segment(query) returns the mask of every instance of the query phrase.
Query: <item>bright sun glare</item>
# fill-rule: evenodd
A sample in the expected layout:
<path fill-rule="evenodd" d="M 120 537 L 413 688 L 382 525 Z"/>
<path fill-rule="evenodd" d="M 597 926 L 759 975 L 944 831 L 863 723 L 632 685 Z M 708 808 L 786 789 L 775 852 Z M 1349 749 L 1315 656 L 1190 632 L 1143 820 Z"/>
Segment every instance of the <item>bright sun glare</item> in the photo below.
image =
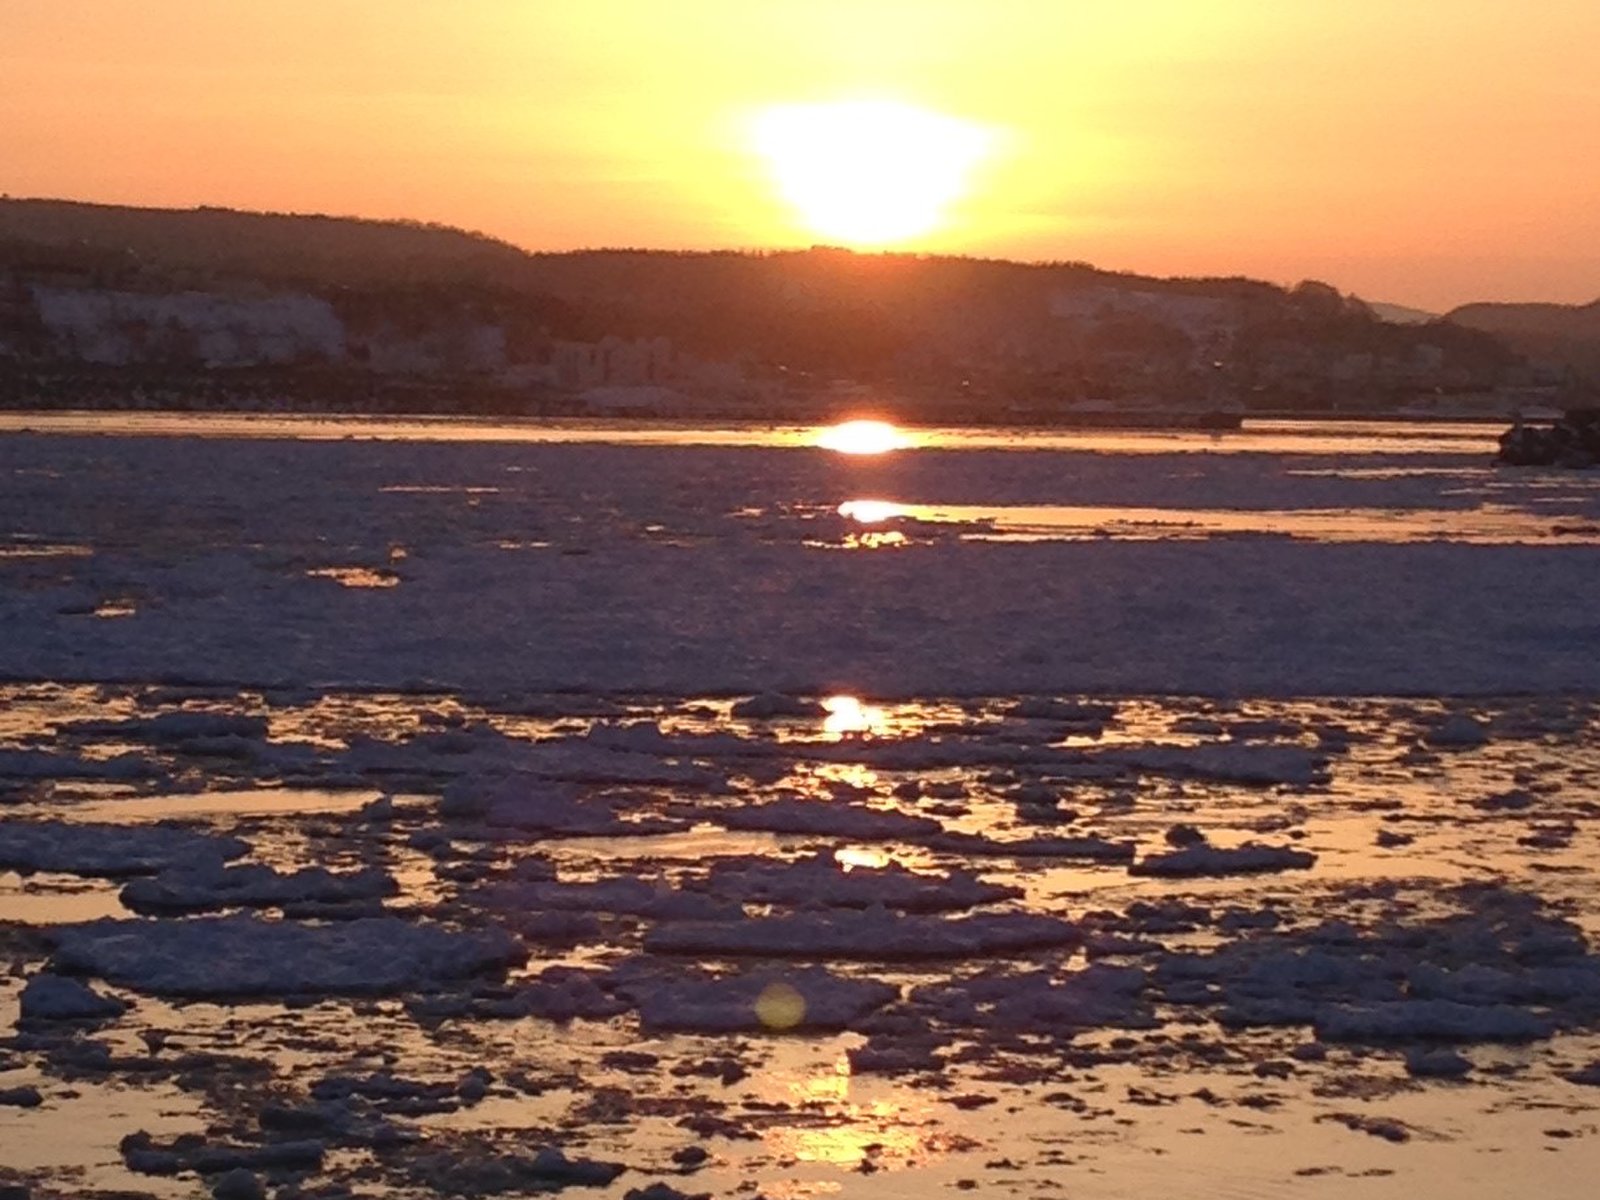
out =
<path fill-rule="evenodd" d="M 767 162 L 779 191 L 814 234 L 851 245 L 883 245 L 919 236 L 940 226 L 948 207 L 968 190 L 971 172 L 993 149 L 995 133 L 978 124 L 895 101 L 859 100 L 771 107 L 756 115 L 752 126 L 755 149 Z"/>
<path fill-rule="evenodd" d="M 822 429 L 816 435 L 816 445 L 822 448 L 853 455 L 875 455 L 909 447 L 912 443 L 911 438 L 891 424 L 876 420 L 852 420 Z"/>

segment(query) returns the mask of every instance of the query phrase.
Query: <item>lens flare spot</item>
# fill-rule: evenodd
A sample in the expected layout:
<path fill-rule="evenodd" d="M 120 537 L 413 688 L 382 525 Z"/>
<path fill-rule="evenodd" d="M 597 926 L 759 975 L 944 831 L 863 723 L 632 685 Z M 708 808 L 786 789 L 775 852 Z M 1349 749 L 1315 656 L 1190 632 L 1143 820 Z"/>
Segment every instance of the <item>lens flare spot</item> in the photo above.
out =
<path fill-rule="evenodd" d="M 786 982 L 779 981 L 766 985 L 755 1001 L 755 1014 L 766 1029 L 778 1032 L 792 1029 L 803 1023 L 806 1015 L 806 1000 L 796 988 Z"/>
<path fill-rule="evenodd" d="M 876 455 L 910 447 L 913 442 L 908 435 L 890 423 L 879 420 L 859 419 L 845 422 L 819 430 L 814 441 L 817 446 L 840 453 L 856 455 Z"/>

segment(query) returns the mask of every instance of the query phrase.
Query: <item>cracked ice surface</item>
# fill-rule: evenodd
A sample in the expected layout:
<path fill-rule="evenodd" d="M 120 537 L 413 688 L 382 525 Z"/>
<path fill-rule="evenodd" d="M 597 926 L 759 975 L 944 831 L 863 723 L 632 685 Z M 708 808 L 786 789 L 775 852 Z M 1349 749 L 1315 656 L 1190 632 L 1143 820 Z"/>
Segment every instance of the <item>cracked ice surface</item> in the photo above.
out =
<path fill-rule="evenodd" d="M 7 630 L 0 671 L 15 678 L 155 680 L 651 691 L 674 694 L 858 691 L 891 696 L 1077 691 L 1220 694 L 1483 693 L 1600 687 L 1600 662 L 1568 648 L 1600 632 L 1584 590 L 1596 550 L 1554 531 L 1594 521 L 1600 497 L 1570 480 L 1553 494 L 1536 475 L 1495 475 L 1478 455 L 1418 454 L 1419 465 L 1450 470 L 1375 477 L 1362 471 L 1385 456 L 1160 453 L 1129 458 L 1086 452 L 926 451 L 865 463 L 798 448 L 328 442 L 0 436 L 0 508 L 28 537 L 91 547 L 88 557 L 0 559 L 0 628 Z M 1370 540 L 1334 543 L 1258 535 L 1192 540 L 982 541 L 946 535 L 889 552 L 833 552 L 814 545 L 838 536 L 833 508 L 863 490 L 912 501 L 1169 505 L 1175 510 L 1427 509 L 1465 520 L 1485 505 L 1518 507 L 1546 523 L 1521 544 L 1389 543 L 1375 519 Z M 351 566 L 389 573 L 395 587 L 339 588 L 307 572 Z M 134 596 L 134 614 L 109 621 L 83 615 L 101 602 Z M 184 512 L 181 530 L 156 514 Z"/>
<path fill-rule="evenodd" d="M 84 551 L 0 560 L 0 990 L 0 1184 L 26 1183 L 41 1200 L 96 1191 L 184 1196 L 259 1184 L 272 1195 L 484 1196 L 571 1186 L 802 1199 L 972 1190 L 984 1195 L 1219 1194 L 1580 1198 L 1600 1131 L 1599 731 L 1588 542 L 1300 542 L 1254 535 L 1179 541 L 977 541 L 922 521 L 901 551 L 843 551 L 846 492 L 917 502 L 1422 509 L 1469 519 L 1487 502 L 1518 509 L 1523 524 L 1593 519 L 1594 489 L 1580 480 L 1499 474 L 1437 446 L 1396 472 L 1359 456 L 940 452 L 851 465 L 806 451 L 0 438 L 0 498 L 35 541 Z M 340 587 L 363 571 L 393 586 Z"/>

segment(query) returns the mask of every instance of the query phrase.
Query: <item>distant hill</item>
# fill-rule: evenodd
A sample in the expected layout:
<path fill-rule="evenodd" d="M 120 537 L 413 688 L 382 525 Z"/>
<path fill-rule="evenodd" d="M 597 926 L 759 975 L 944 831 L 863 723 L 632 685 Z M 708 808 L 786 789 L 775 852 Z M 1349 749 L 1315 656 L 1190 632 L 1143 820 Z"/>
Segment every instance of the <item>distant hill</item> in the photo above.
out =
<path fill-rule="evenodd" d="M 1475 303 L 1460 307 L 1447 314 L 1447 320 L 1461 326 L 1494 334 L 1526 356 L 1570 368 L 1593 381 L 1600 382 L 1600 299 L 1587 305 Z"/>
<path fill-rule="evenodd" d="M 220 209 L 158 210 L 51 200 L 0 200 L 0 364 L 26 383 L 88 363 L 115 389 L 118 369 L 151 367 L 166 372 L 326 369 L 367 378 L 424 375 L 437 382 L 464 374 L 511 389 L 537 384 L 567 394 L 632 380 L 746 397 L 754 407 L 862 384 L 924 407 L 955 403 L 974 411 L 1047 412 L 1082 402 L 1197 406 L 1236 402 L 1258 408 L 1383 408 L 1417 397 L 1489 393 L 1505 381 L 1516 359 L 1496 338 L 1456 323 L 1396 324 L 1323 282 L 1286 287 L 1247 278 L 1161 278 L 1108 271 L 1080 262 L 1031 263 L 908 254 L 866 254 L 830 247 L 768 252 L 674 252 L 626 249 L 531 253 L 494 238 L 438 225 Z"/>
<path fill-rule="evenodd" d="M 527 254 L 506 242 L 452 228 L 401 221 L 381 221 L 313 215 L 253 213 L 217 208 L 170 210 L 93 204 L 70 201 L 0 198 L 0 266 L 16 261 L 51 262 L 106 270 L 156 268 L 168 275 L 232 276 L 303 285 L 362 286 L 377 284 L 465 283 L 514 286 L 527 265 Z"/>
<path fill-rule="evenodd" d="M 1440 314 L 1405 306 L 1381 302 L 1367 301 L 1368 306 L 1379 319 L 1396 324 L 1425 324 L 1440 319 Z"/>

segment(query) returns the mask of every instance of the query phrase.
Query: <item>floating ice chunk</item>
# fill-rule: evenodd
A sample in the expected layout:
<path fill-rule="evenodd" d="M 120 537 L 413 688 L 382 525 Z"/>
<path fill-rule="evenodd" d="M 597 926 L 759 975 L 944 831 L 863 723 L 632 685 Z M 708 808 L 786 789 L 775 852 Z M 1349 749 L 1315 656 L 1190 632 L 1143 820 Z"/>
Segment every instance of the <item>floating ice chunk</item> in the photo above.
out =
<path fill-rule="evenodd" d="M 520 963 L 527 955 L 518 942 L 502 930 L 462 932 L 391 918 L 370 918 L 324 926 L 234 916 L 177 920 L 102 920 L 57 928 L 54 965 L 62 970 L 95 974 L 122 985 L 153 994 L 202 997 L 391 993 Z"/>
<path fill-rule="evenodd" d="M 721 808 L 707 813 L 709 818 L 730 829 L 833 836 L 862 840 L 921 840 L 943 832 L 943 825 L 930 818 L 848 804 L 793 798 L 785 798 L 750 806 Z"/>
<path fill-rule="evenodd" d="M 23 988 L 20 998 L 20 1013 L 23 1020 L 96 1020 L 117 1017 L 129 1007 L 124 1001 L 95 991 L 78 980 L 42 972 L 32 977 Z"/>
<path fill-rule="evenodd" d="M 114 876 L 152 874 L 172 867 L 237 858 L 249 850 L 248 844 L 236 838 L 206 835 L 175 827 L 69 823 L 56 821 L 0 821 L 0 868 L 54 871 L 89 876 Z"/>
<path fill-rule="evenodd" d="M 344 904 L 395 895 L 397 887 L 387 873 L 374 869 L 339 875 L 317 866 L 282 875 L 270 866 L 258 864 L 230 866 L 214 861 L 169 869 L 154 877 L 135 880 L 123 888 L 120 897 L 127 908 L 140 913 L 163 913 L 212 910 L 228 907 L 268 907 L 299 903 Z"/>
<path fill-rule="evenodd" d="M 1329 1005 L 1318 1011 L 1315 1023 L 1318 1039 L 1325 1042 L 1393 1042 L 1400 1041 L 1523 1042 L 1547 1038 L 1555 1031 L 1552 1021 L 1529 1010 L 1502 1005 L 1476 1006 L 1445 1000 L 1403 1000 L 1362 1006 Z"/>
<path fill-rule="evenodd" d="M 542 880 L 494 884 L 478 893 L 476 897 L 492 908 L 526 911 L 548 910 L 619 913 L 659 920 L 735 920 L 743 914 L 738 905 L 703 894 L 682 891 L 638 878 L 621 878 L 600 881 L 568 883 Z"/>
<path fill-rule="evenodd" d="M 1219 1023 L 1231 1027 L 1313 1024 L 1326 1001 L 1381 1002 L 1398 1000 L 1402 994 L 1393 967 L 1375 955 L 1336 954 L 1315 948 L 1285 946 L 1252 958 L 1253 948 L 1242 944 L 1219 951 L 1211 957 L 1216 970 L 1213 976 L 1221 985 L 1226 1007 L 1218 1014 Z"/>
<path fill-rule="evenodd" d="M 1507 970 L 1472 963 L 1457 970 L 1447 970 L 1425 963 L 1418 964 L 1408 973 L 1411 992 L 1419 998 L 1442 999 L 1471 1004 L 1535 1003 L 1558 1004 L 1600 995 L 1600 959 L 1588 958 L 1568 965 L 1553 965 Z"/>
<path fill-rule="evenodd" d="M 1095 752 L 1093 762 L 1110 763 L 1144 772 L 1262 785 L 1283 784 L 1305 787 L 1320 781 L 1325 775 L 1325 756 L 1319 751 L 1296 745 L 1241 743 L 1207 743 L 1193 746 L 1141 745 L 1111 747 Z"/>
<path fill-rule="evenodd" d="M 1291 721 L 1267 718 L 1248 720 L 1239 720 L 1231 722 L 1225 727 L 1228 735 L 1236 741 L 1277 740 L 1297 738 L 1307 731 L 1303 727 Z"/>
<path fill-rule="evenodd" d="M 647 952 L 716 956 L 767 955 L 775 957 L 856 959 L 870 961 L 980 957 L 1077 944 L 1081 939 L 1077 926 L 1052 917 L 1022 913 L 988 914 L 952 919 L 915 915 L 898 915 L 876 909 L 851 914 L 802 913 L 784 917 L 704 924 L 677 924 L 653 928 L 644 939 Z"/>
<path fill-rule="evenodd" d="M 759 694 L 737 702 L 731 707 L 731 716 L 738 719 L 767 720 L 788 718 L 799 719 L 819 719 L 825 715 L 825 710 L 821 704 L 815 701 L 779 693 L 768 692 Z"/>
<path fill-rule="evenodd" d="M 1468 748 L 1483 745 L 1488 741 L 1488 730 L 1484 724 L 1466 713 L 1457 712 L 1451 714 L 1424 733 L 1423 740 L 1427 745 L 1437 748 Z"/>
<path fill-rule="evenodd" d="M 264 1185 L 255 1173 L 243 1166 L 223 1172 L 210 1189 L 214 1200 L 265 1200 L 267 1193 Z"/>
<path fill-rule="evenodd" d="M 511 737 L 489 726 L 471 726 L 466 728 L 425 733 L 402 743 L 357 737 L 339 761 L 347 770 L 363 773 L 406 773 L 496 775 L 575 783 L 700 787 L 714 789 L 725 785 L 724 777 L 716 771 L 691 763 L 668 760 L 666 750 L 645 752 L 593 742 L 586 738 L 533 742 Z"/>
<path fill-rule="evenodd" d="M 1409 1141 L 1412 1135 L 1410 1127 L 1397 1120 L 1354 1113 L 1331 1113 L 1316 1117 L 1317 1122 L 1332 1121 L 1341 1124 L 1352 1131 L 1364 1133 L 1394 1143 L 1403 1143 Z"/>
<path fill-rule="evenodd" d="M 1141 997 L 1149 979 L 1141 968 L 1093 964 L 1086 968 L 1063 975 L 1048 971 L 1031 971 L 1018 974 L 994 972 L 953 983 L 924 987 L 912 993 L 911 1001 L 929 1008 L 943 1024 L 973 1027 L 1052 1031 L 1105 1027 L 1148 1028 L 1157 1024 Z"/>
<path fill-rule="evenodd" d="M 61 733 L 157 742 L 181 742 L 197 739 L 234 737 L 257 740 L 267 737 L 269 723 L 265 717 L 234 713 L 186 710 L 163 713 L 155 717 L 120 720 L 91 720 L 68 723 L 61 727 Z"/>
<path fill-rule="evenodd" d="M 568 1157 L 558 1148 L 544 1147 L 532 1155 L 486 1153 L 462 1155 L 447 1149 L 419 1156 L 410 1163 L 410 1171 L 428 1194 L 443 1196 L 478 1196 L 509 1192 L 523 1194 L 545 1193 L 569 1186 L 606 1187 L 625 1170 L 623 1164 Z"/>
<path fill-rule="evenodd" d="M 973 873 L 923 874 L 892 863 L 881 867 L 854 866 L 845 871 L 831 855 L 817 855 L 785 864 L 764 859 L 715 863 L 704 886 L 713 894 L 747 903 L 854 908 L 883 907 L 913 912 L 957 911 L 1022 895 L 1019 888 L 982 882 Z"/>
<path fill-rule="evenodd" d="M 1473 801 L 1473 806 L 1487 812 L 1519 812 L 1532 808 L 1537 802 L 1537 797 L 1532 793 L 1523 789 L 1510 789 L 1483 797 Z"/>
<path fill-rule="evenodd" d="M 545 744 L 594 749 L 648 757 L 652 759 L 669 758 L 773 758 L 783 753 L 776 744 L 764 738 L 753 738 L 731 733 L 665 733 L 656 721 L 595 723 L 580 739 Z"/>
<path fill-rule="evenodd" d="M 956 832 L 948 832 L 922 841 L 929 848 L 943 852 L 997 857 L 1083 859 L 1094 861 L 1123 862 L 1131 861 L 1135 857 L 1136 845 L 1131 841 L 1115 841 L 1093 836 L 1042 836 L 1004 840 Z"/>
<path fill-rule="evenodd" d="M 142 1131 L 123 1137 L 120 1146 L 121 1154 L 129 1169 L 143 1174 L 172 1175 L 188 1169 L 207 1176 L 237 1170 L 268 1169 L 310 1169 L 320 1165 L 326 1150 L 322 1142 L 313 1140 L 283 1141 L 257 1146 L 238 1146 L 205 1142 L 203 1138 L 192 1135 L 181 1136 L 164 1145 L 155 1141 L 148 1133 Z"/>
<path fill-rule="evenodd" d="M 945 1045 L 946 1039 L 938 1034 L 924 1033 L 908 1036 L 874 1035 L 864 1045 L 846 1050 L 852 1075 L 873 1074 L 894 1075 L 925 1071 L 935 1071 L 944 1067 L 944 1057 L 937 1052 Z"/>
<path fill-rule="evenodd" d="M 449 791 L 440 808 L 447 816 L 478 809 L 488 824 L 552 836 L 634 836 L 680 832 L 688 827 L 688 822 L 676 819 L 624 815 L 624 801 L 616 797 L 584 797 L 572 790 L 520 776 L 510 779 L 485 795 L 473 785 L 463 784 Z M 471 804 L 462 799 L 464 792 Z"/>
<path fill-rule="evenodd" d="M 429 1083 L 402 1077 L 385 1070 L 366 1075 L 329 1075 L 315 1082 L 310 1089 L 311 1095 L 319 1103 L 348 1105 L 354 1099 L 364 1106 L 382 1113 L 412 1116 L 424 1114 L 457 1111 L 461 1100 L 456 1082 Z"/>
<path fill-rule="evenodd" d="M 515 766 L 519 772 L 541 778 L 591 784 L 623 784 L 716 789 L 726 785 L 722 773 L 692 763 L 672 761 L 653 753 L 640 753 L 613 749 L 605 746 L 564 743 L 539 743 L 529 747 L 518 756 Z"/>
<path fill-rule="evenodd" d="M 139 779 L 162 775 L 161 767 L 136 754 L 128 753 L 105 759 L 95 759 L 34 749 L 0 749 L 0 777 L 16 779 Z"/>
<path fill-rule="evenodd" d="M 1406 1071 L 1411 1075 L 1417 1077 L 1458 1078 L 1469 1073 L 1473 1067 L 1471 1061 L 1453 1050 L 1416 1048 L 1406 1053 Z"/>
<path fill-rule="evenodd" d="M 1563 1077 L 1570 1082 L 1583 1086 L 1600 1087 L 1600 1060 L 1596 1060 L 1583 1068 L 1567 1073 Z"/>
<path fill-rule="evenodd" d="M 604 985 L 607 977 L 603 973 L 558 966 L 546 969 L 518 990 L 517 1001 L 526 1013 L 552 1020 L 565 1021 L 575 1018 L 603 1019 L 628 1010 L 628 1002 L 611 993 Z"/>
<path fill-rule="evenodd" d="M 1021 698 L 1006 711 L 1013 718 L 1048 720 L 1074 724 L 1105 724 L 1116 717 L 1116 705 L 1063 700 L 1040 696 Z"/>
<path fill-rule="evenodd" d="M 595 722 L 580 739 L 581 743 L 631 754 L 658 755 L 671 753 L 675 742 L 664 733 L 657 722 L 649 720 L 618 722 Z"/>
<path fill-rule="evenodd" d="M 808 1031 L 844 1029 L 899 996 L 898 988 L 880 981 L 844 978 L 820 968 L 783 972 L 765 971 L 730 977 L 665 983 L 639 990 L 640 1023 L 647 1029 L 716 1032 L 758 1031 L 763 1029 Z"/>
<path fill-rule="evenodd" d="M 1165 854 L 1147 856 L 1129 867 L 1130 875 L 1170 877 L 1224 876 L 1310 868 L 1317 860 L 1313 853 L 1292 848 L 1249 843 L 1238 847 L 1222 848 L 1205 845 L 1194 845 Z"/>

